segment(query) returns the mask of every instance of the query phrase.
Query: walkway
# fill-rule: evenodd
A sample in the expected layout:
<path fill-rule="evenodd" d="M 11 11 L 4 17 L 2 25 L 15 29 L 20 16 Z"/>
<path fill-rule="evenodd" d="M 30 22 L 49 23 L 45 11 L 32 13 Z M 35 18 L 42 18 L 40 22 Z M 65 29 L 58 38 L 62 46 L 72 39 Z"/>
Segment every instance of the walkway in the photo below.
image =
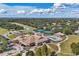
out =
<path fill-rule="evenodd" d="M 68 40 L 68 36 L 66 36 L 66 39 L 56 44 L 58 47 L 58 51 L 55 53 L 57 54 L 61 52 L 61 46 L 60 48 L 61 43 L 67 40 Z"/>

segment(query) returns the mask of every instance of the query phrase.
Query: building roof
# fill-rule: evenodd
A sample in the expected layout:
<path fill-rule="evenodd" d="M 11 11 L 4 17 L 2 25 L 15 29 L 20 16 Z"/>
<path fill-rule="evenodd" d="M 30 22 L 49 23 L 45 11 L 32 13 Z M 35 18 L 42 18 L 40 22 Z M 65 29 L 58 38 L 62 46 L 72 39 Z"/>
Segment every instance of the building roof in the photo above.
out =
<path fill-rule="evenodd" d="M 79 33 L 79 30 L 76 30 L 75 33 Z"/>
<path fill-rule="evenodd" d="M 56 41 L 61 41 L 63 39 L 55 35 L 54 35 L 47 37 L 53 41 L 58 42 Z"/>
<path fill-rule="evenodd" d="M 20 42 L 24 44 L 25 45 L 29 45 L 29 44 L 34 42 L 37 43 L 42 42 L 48 39 L 44 36 L 36 35 L 37 34 L 33 35 L 27 35 L 23 38 L 21 38 Z"/>
<path fill-rule="evenodd" d="M 66 35 L 60 32 L 54 34 L 57 35 Z"/>

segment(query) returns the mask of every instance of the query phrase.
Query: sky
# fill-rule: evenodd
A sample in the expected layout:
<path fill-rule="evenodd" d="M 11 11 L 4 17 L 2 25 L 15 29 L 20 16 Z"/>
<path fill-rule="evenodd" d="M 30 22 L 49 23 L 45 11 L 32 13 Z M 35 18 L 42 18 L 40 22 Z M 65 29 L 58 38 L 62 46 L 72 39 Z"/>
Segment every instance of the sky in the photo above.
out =
<path fill-rule="evenodd" d="M 17 18 L 79 18 L 79 4 L 75 3 L 0 3 L 0 18 L 12 18 L 10 17 Z"/>
<path fill-rule="evenodd" d="M 54 4 L 50 3 L 6 3 L 6 5 L 13 6 L 34 6 L 38 8 L 49 8 Z"/>

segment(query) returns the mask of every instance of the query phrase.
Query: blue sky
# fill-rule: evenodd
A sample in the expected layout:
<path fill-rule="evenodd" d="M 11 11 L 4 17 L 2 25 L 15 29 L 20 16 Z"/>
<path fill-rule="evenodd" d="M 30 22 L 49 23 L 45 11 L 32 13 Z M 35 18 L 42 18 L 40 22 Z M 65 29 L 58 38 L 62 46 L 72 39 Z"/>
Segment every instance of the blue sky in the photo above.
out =
<path fill-rule="evenodd" d="M 79 4 L 73 3 L 2 3 L 4 4 L 0 4 L 0 18 L 3 17 L 13 17 L 16 18 L 14 17 L 18 18 L 22 17 L 23 18 L 79 18 Z"/>
<path fill-rule="evenodd" d="M 38 8 L 52 8 L 50 7 L 54 4 L 50 3 L 6 3 L 6 5 L 13 6 L 34 6 Z"/>

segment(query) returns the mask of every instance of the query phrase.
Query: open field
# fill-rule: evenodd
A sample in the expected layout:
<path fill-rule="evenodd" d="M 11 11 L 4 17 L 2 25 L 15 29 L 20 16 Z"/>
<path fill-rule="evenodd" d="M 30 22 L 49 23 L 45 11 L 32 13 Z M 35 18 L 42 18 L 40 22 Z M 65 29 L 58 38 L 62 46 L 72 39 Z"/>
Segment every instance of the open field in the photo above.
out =
<path fill-rule="evenodd" d="M 3 28 L 0 28 L 0 35 L 4 34 L 8 32 L 8 30 Z"/>
<path fill-rule="evenodd" d="M 17 35 L 11 34 L 8 35 L 9 39 L 14 39 L 16 36 Z"/>
<path fill-rule="evenodd" d="M 66 54 L 73 54 L 70 46 L 74 41 L 75 43 L 79 42 L 79 36 L 77 35 L 69 35 L 68 37 L 70 38 L 66 41 L 62 43 L 61 44 L 61 53 Z"/>
<path fill-rule="evenodd" d="M 10 24 L 15 24 L 20 26 L 25 28 L 23 29 L 27 31 L 29 32 L 33 31 L 35 28 L 32 27 L 27 25 L 20 24 L 20 23 L 13 22 Z"/>

